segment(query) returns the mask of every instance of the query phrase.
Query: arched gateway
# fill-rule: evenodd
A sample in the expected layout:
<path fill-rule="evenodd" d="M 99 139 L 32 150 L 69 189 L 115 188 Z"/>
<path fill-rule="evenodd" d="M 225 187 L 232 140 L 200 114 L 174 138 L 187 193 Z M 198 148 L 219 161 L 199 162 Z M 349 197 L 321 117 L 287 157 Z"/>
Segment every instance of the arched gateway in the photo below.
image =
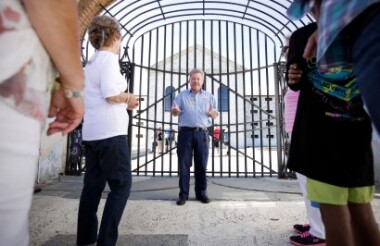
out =
<path fill-rule="evenodd" d="M 177 175 L 176 136 L 178 129 L 178 119 L 171 116 L 171 102 L 178 93 L 188 87 L 187 74 L 193 68 L 201 68 L 206 74 L 204 89 L 213 93 L 217 97 L 220 115 L 214 122 L 222 131 L 223 136 L 220 155 L 215 149 L 211 150 L 208 172 L 209 176 L 240 176 L 244 177 L 267 176 L 285 177 L 286 173 L 284 148 L 286 140 L 283 130 L 282 111 L 282 99 L 284 88 L 281 50 L 285 36 L 313 20 L 308 16 L 300 21 L 291 21 L 287 19 L 286 10 L 291 1 L 283 0 L 247 0 L 223 1 L 151 0 L 141 1 L 127 0 L 121 1 L 79 0 L 82 46 L 82 60 L 84 65 L 93 51 L 87 39 L 86 28 L 92 17 L 96 15 L 110 15 L 117 19 L 122 27 L 122 49 L 120 56 L 121 72 L 127 77 L 128 89 L 140 98 L 140 107 L 131 113 L 130 142 L 132 153 L 132 168 L 136 175 L 170 176 Z M 155 137 L 159 131 L 170 132 L 172 137 L 167 150 L 163 145 L 162 152 L 157 151 Z"/>

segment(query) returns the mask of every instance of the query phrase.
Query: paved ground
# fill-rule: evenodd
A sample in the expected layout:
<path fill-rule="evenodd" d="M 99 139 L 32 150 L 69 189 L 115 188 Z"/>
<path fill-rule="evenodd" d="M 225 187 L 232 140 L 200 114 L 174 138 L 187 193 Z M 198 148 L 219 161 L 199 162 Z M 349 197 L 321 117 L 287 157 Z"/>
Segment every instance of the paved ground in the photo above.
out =
<path fill-rule="evenodd" d="M 258 246 L 271 245 L 278 246 L 289 245 L 288 238 L 293 234 L 292 227 L 293 223 L 306 223 L 304 204 L 296 180 L 282 180 L 275 178 L 209 178 L 208 194 L 212 201 L 208 204 L 202 204 L 194 199 L 194 193 L 190 194 L 190 200 L 183 206 L 177 206 L 175 202 L 178 196 L 178 178 L 148 177 L 134 177 L 132 192 L 119 228 L 119 236 L 118 245 L 146 246 L 150 245 L 175 246 L 204 246 L 237 245 L 242 246 L 249 245 Z M 49 185 L 41 185 L 42 191 L 35 194 L 30 216 L 31 232 L 31 245 L 57 246 L 66 245 L 75 245 L 76 223 L 79 199 L 82 185 L 82 178 L 65 176 L 56 182 Z M 373 203 L 376 218 L 380 223 L 380 196 L 379 191 Z M 98 214 L 100 219 L 105 200 L 102 199 Z M 108 193 L 107 189 L 104 193 L 104 199 Z M 195 189 L 192 184 L 191 192 Z"/>

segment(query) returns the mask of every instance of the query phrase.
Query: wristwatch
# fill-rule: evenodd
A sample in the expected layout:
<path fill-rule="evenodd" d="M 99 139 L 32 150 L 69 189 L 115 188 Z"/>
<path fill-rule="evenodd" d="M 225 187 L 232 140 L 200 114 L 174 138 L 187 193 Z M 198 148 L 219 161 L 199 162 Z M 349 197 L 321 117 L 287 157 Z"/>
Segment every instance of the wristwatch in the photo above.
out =
<path fill-rule="evenodd" d="M 80 98 L 84 96 L 84 94 L 83 90 L 77 91 L 76 91 L 65 89 L 64 91 L 66 99 L 67 98 Z"/>
<path fill-rule="evenodd" d="M 63 89 L 64 93 L 66 98 L 80 98 L 84 96 L 83 90 L 77 90 Z M 54 83 L 53 90 L 54 92 L 61 90 L 62 87 L 61 86 L 60 80 L 61 79 L 57 78 Z"/>

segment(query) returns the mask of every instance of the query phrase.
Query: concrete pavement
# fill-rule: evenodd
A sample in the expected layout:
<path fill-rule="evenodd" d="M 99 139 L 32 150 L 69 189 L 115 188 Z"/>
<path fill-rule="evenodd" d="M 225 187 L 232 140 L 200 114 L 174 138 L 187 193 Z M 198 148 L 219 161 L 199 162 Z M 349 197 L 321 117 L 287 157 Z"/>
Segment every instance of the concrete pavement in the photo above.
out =
<path fill-rule="evenodd" d="M 253 246 L 272 245 L 276 246 L 289 245 L 289 236 L 293 235 L 292 224 L 297 223 L 307 223 L 305 209 L 302 197 L 296 180 L 288 180 L 273 178 L 208 178 L 208 192 L 211 200 L 211 204 L 203 204 L 195 200 L 193 179 L 189 199 L 184 206 L 178 206 L 174 203 L 178 197 L 178 177 L 154 177 L 134 176 L 131 195 L 119 227 L 119 235 L 118 245 L 146 246 L 150 245 L 175 246 L 215 246 L 226 245 Z M 82 177 L 62 176 L 58 181 L 48 185 L 41 185 L 42 191 L 34 195 L 30 218 L 31 245 L 58 246 L 75 245 L 76 223 L 80 193 L 82 186 Z M 378 191 L 373 206 L 377 221 L 380 222 L 380 195 Z M 100 221 L 105 199 L 101 200 L 98 215 Z M 102 197 L 107 197 L 107 188 Z"/>

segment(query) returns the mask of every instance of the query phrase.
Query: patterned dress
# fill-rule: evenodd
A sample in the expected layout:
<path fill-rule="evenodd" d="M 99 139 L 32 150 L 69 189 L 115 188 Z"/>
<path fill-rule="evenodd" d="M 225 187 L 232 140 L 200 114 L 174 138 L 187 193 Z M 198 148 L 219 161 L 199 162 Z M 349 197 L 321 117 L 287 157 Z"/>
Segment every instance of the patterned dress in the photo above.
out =
<path fill-rule="evenodd" d="M 1 0 L 0 5 L 0 99 L 11 107 L 25 115 L 32 117 L 42 123 L 46 120 L 49 102 L 49 81 L 52 81 L 54 69 L 47 53 L 40 41 L 27 16 L 22 1 L 16 0 Z"/>
<path fill-rule="evenodd" d="M 374 175 L 371 142 L 372 129 L 369 118 L 363 107 L 363 102 L 357 89 L 355 77 L 350 76 L 350 71 L 346 70 L 339 73 L 335 73 L 336 77 L 331 81 L 317 71 L 315 60 L 307 62 L 302 57 L 304 48 L 309 37 L 316 29 L 316 24 L 314 23 L 294 31 L 290 39 L 288 65 L 297 63 L 306 76 L 300 83 L 289 85 L 293 90 L 300 89 L 297 111 L 291 141 L 288 163 L 288 167 L 295 172 L 303 174 L 309 178 L 333 185 L 348 188 L 370 186 L 374 185 Z"/>

